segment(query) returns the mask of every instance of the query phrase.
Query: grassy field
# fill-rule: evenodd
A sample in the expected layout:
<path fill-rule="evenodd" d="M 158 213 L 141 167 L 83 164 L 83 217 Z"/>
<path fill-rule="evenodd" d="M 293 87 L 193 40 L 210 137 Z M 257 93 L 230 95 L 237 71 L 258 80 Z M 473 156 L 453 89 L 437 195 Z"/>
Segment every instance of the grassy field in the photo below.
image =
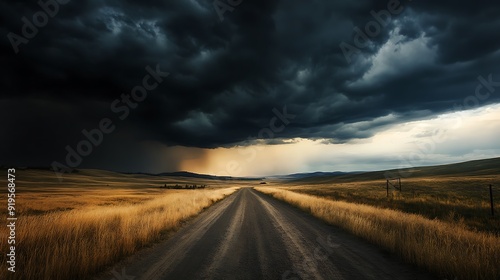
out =
<path fill-rule="evenodd" d="M 470 279 L 495 280 L 500 278 L 500 238 L 493 234 L 468 230 L 463 223 L 454 223 L 446 222 L 436 219 L 431 220 L 419 215 L 405 213 L 400 211 L 367 205 L 323 198 L 299 193 L 280 188 L 256 187 L 257 190 L 294 205 L 331 224 L 343 228 L 352 233 L 380 246 L 397 255 L 406 261 L 424 268 L 446 279 Z"/>
<path fill-rule="evenodd" d="M 295 192 L 319 196 L 334 200 L 370 205 L 383 208 L 398 210 L 408 213 L 418 214 L 430 219 L 438 219 L 442 221 L 462 224 L 470 229 L 493 233 L 500 234 L 500 175 L 482 175 L 484 176 L 458 177 L 439 176 L 402 179 L 402 192 L 391 187 L 387 198 L 386 183 L 383 179 L 354 182 L 345 182 L 341 181 L 325 183 L 297 183 L 277 184 Z M 494 219 L 490 213 L 489 184 L 494 185 L 493 189 L 496 196 L 497 215 Z"/>
<path fill-rule="evenodd" d="M 49 280 L 70 279 L 88 279 L 108 266 L 136 252 L 143 247 L 165 238 L 180 227 L 184 222 L 215 202 L 237 190 L 222 181 L 209 180 L 205 181 L 191 178 L 160 177 L 144 175 L 128 175 L 96 170 L 86 170 L 66 176 L 63 182 L 57 181 L 52 172 L 40 170 L 18 170 L 17 177 L 16 209 L 18 220 L 16 224 L 16 240 L 17 272 L 13 273 L 7 271 L 5 254 L 0 255 L 0 279 L 45 279 Z M 209 185 L 205 190 L 173 190 L 159 189 L 162 184 L 192 183 Z M 0 238 L 0 250 L 7 253 L 7 238 Z M 7 227 L 0 227 L 0 236 L 8 236 Z M 2 217 L 6 218 L 6 210 L 1 210 Z M 233 187 L 238 182 L 231 182 Z M 4 189 L 1 196 L 5 196 Z"/>
<path fill-rule="evenodd" d="M 18 200 L 16 201 L 17 207 L 17 214 L 24 215 L 38 215 L 50 212 L 64 211 L 92 207 L 142 203 L 168 192 L 160 186 L 177 184 L 181 185 L 190 184 L 207 185 L 211 189 L 232 186 L 244 185 L 245 182 L 235 181 L 223 181 L 191 178 L 187 177 L 176 177 L 156 176 L 137 174 L 124 174 L 100 170 L 82 170 L 77 173 L 65 175 L 64 181 L 60 182 L 52 171 L 44 170 L 22 170 L 18 169 L 16 179 Z M 0 194 L 5 195 L 7 189 L 0 189 Z M 0 213 L 5 214 L 5 209 L 0 209 Z"/>
<path fill-rule="evenodd" d="M 270 182 L 269 187 L 256 189 L 290 203 L 329 223 L 343 228 L 376 244 L 401 257 L 407 261 L 425 268 L 447 279 L 500 279 L 500 180 L 500 158 L 489 159 L 446 165 L 332 176 L 319 176 Z M 402 177 L 402 191 L 397 190 L 391 186 L 387 196 L 386 177 Z M 491 216 L 490 207 L 489 188 L 492 184 L 496 203 L 496 217 Z"/>

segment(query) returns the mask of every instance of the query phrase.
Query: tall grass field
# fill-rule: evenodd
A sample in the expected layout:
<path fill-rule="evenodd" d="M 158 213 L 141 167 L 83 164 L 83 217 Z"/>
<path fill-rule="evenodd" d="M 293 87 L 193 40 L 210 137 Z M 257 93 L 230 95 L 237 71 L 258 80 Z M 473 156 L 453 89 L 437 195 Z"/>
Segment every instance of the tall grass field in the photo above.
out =
<path fill-rule="evenodd" d="M 17 199 L 19 203 L 19 215 L 16 224 L 16 273 L 7 271 L 7 255 L 9 245 L 6 238 L 0 238 L 0 279 L 38 280 L 89 279 L 113 264 L 135 253 L 142 248 L 167 237 L 181 226 L 183 222 L 193 217 L 209 206 L 234 192 L 238 188 L 228 187 L 217 187 L 200 190 L 163 190 L 152 188 L 139 177 L 135 183 L 133 178 L 123 177 L 129 183 L 121 183 L 119 177 L 107 176 L 98 176 L 94 174 L 88 178 L 83 174 L 71 176 L 67 182 L 59 183 L 47 181 L 38 184 L 35 179 L 46 173 L 20 173 L 17 190 Z M 9 236 L 8 228 L 4 225 L 0 230 L 0 236 Z M 5 221 L 6 213 L 2 212 Z"/>

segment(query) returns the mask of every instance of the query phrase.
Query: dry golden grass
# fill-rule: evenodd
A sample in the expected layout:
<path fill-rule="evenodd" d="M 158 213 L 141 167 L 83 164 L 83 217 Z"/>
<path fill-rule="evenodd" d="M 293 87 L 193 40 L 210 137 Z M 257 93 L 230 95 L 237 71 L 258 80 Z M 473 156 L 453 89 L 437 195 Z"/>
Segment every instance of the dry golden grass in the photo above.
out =
<path fill-rule="evenodd" d="M 500 238 L 492 234 L 469 231 L 462 225 L 427 219 L 419 215 L 404 213 L 400 211 L 379 208 L 371 206 L 332 200 L 275 188 L 258 187 L 257 190 L 289 203 L 331 224 L 345 229 L 350 232 L 384 248 L 398 255 L 406 261 L 425 268 L 438 275 L 450 279 L 469 279 L 496 280 L 500 278 Z"/>
<path fill-rule="evenodd" d="M 146 188 L 127 186 L 120 188 L 119 179 L 115 183 L 112 176 L 106 179 L 107 187 L 97 186 L 93 188 L 76 188 L 78 178 L 70 178 L 74 185 L 64 186 L 60 185 L 39 187 L 31 184 L 32 180 L 17 181 L 19 215 L 16 225 L 16 273 L 7 272 L 5 253 L 0 256 L 0 279 L 44 279 L 48 280 L 71 279 L 88 279 L 108 266 L 136 252 L 141 248 L 161 239 L 179 228 L 181 224 L 215 202 L 234 192 L 238 188 L 209 188 L 201 190 L 161 190 L 157 188 Z M 0 250 L 7 253 L 7 238 L 0 238 Z M 8 236 L 7 227 L 0 227 L 0 236 Z"/>
<path fill-rule="evenodd" d="M 492 218 L 490 213 L 489 192 L 488 185 L 492 184 L 496 197 L 497 215 L 500 208 L 500 176 L 496 175 L 488 176 L 462 176 L 458 177 L 448 176 L 443 176 L 408 178 L 402 180 L 402 192 L 392 190 L 388 199 L 386 195 L 385 180 L 345 182 L 338 180 L 329 183 L 307 184 L 299 184 L 287 183 L 286 185 L 276 184 L 292 191 L 319 196 L 335 200 L 364 204 L 421 215 L 430 219 L 437 219 L 448 222 L 457 223 L 462 223 L 470 229 L 493 233 L 500 234 L 500 217 Z"/>
<path fill-rule="evenodd" d="M 17 194 L 16 209 L 17 215 L 38 215 L 50 212 L 57 212 L 92 207 L 143 203 L 169 191 L 159 188 L 165 184 L 169 185 L 200 184 L 209 185 L 210 188 L 224 188 L 230 186 L 238 186 L 241 182 L 231 182 L 197 179 L 185 177 L 176 177 L 154 176 L 138 174 L 123 174 L 99 170 L 82 170 L 77 173 L 64 175 L 64 181 L 60 182 L 52 171 L 44 170 L 16 170 L 16 176 Z M 0 194 L 6 194 L 6 188 L 0 190 Z M 6 209 L 0 209 L 0 213 L 4 214 Z"/>

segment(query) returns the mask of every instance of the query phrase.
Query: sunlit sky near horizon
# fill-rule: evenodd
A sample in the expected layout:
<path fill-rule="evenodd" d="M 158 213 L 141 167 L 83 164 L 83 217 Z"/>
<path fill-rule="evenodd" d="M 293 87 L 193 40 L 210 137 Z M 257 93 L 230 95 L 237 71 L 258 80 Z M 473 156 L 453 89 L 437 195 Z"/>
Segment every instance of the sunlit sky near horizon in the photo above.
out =
<path fill-rule="evenodd" d="M 500 29 L 500 2 L 444 1 L 263 1 L 244 1 L 233 9 L 221 12 L 215 1 L 183 0 L 147 2 L 133 0 L 129 1 L 71 1 L 63 5 L 43 26 L 31 27 L 33 17 L 41 8 L 36 1 L 0 3 L 1 28 L 0 120 L 3 131 L 0 141 L 0 166 L 49 166 L 65 171 L 75 168 L 95 168 L 118 171 L 160 173 L 180 170 L 208 174 L 238 176 L 259 176 L 320 171 L 368 171 L 403 167 L 452 163 L 500 156 L 500 37 L 496 35 Z"/>

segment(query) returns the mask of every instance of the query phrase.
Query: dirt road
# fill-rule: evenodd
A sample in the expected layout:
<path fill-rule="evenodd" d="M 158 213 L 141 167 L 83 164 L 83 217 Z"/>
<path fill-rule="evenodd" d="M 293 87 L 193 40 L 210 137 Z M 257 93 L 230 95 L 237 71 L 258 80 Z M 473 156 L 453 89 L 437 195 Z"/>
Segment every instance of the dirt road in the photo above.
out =
<path fill-rule="evenodd" d="M 335 227 L 330 226 L 283 202 L 274 199 L 249 188 L 243 188 L 222 201 L 211 207 L 189 223 L 168 240 L 143 251 L 117 266 L 102 279 L 114 279 L 118 280 L 137 279 L 151 280 L 160 279 L 284 279 L 328 279 L 434 279 L 433 277 L 411 266 L 406 265 L 383 251 Z"/>

